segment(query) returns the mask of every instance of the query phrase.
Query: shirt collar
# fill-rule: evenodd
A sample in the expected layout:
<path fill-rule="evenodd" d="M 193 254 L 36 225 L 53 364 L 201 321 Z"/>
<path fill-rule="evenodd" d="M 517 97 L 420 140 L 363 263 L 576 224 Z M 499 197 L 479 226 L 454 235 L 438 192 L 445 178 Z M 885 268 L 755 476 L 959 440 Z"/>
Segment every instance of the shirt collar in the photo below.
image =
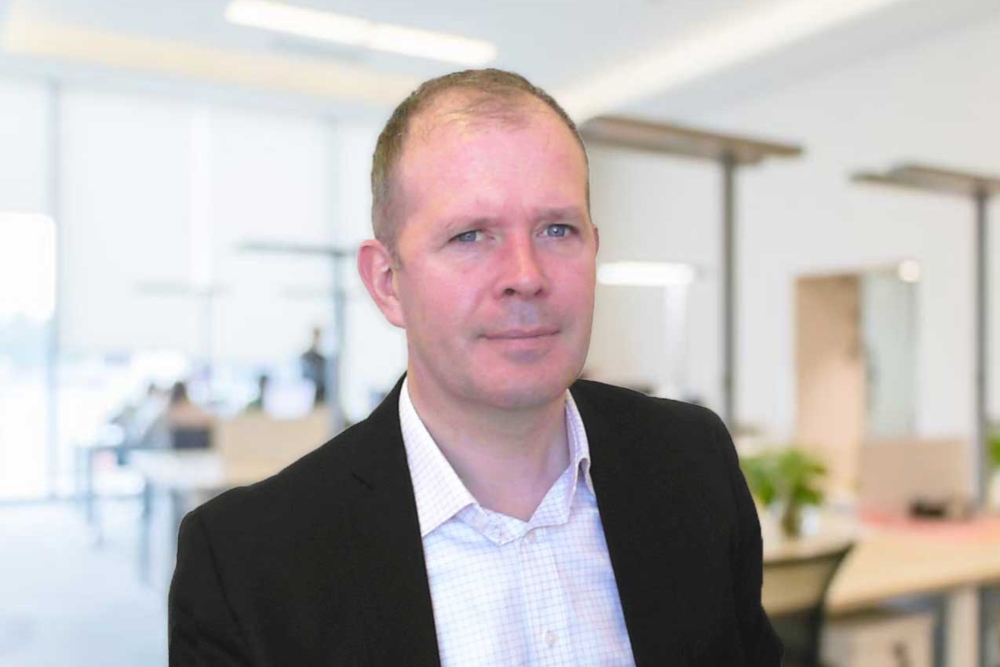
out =
<path fill-rule="evenodd" d="M 570 458 L 573 471 L 573 486 L 575 490 L 578 476 L 582 474 L 584 482 L 590 493 L 594 495 L 594 488 L 590 472 L 591 462 L 589 451 L 589 443 L 583 421 L 571 392 L 566 391 L 566 427 L 570 449 Z"/>
<path fill-rule="evenodd" d="M 478 506 L 477 502 L 439 449 L 414 407 L 408 391 L 408 380 L 404 379 L 399 398 L 399 413 L 402 435 L 413 485 L 422 539 L 470 505 Z M 594 490 L 590 472 L 589 444 L 581 416 L 571 393 L 566 391 L 566 428 L 569 445 L 572 476 L 571 489 L 575 492 L 581 475 L 588 490 L 593 494 Z"/>

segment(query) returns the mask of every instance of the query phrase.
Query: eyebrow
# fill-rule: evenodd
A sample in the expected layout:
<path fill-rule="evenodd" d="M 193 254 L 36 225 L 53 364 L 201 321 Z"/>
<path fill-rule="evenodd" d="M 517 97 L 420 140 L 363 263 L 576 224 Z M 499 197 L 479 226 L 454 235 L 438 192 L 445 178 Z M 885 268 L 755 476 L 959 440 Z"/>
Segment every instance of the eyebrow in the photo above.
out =
<path fill-rule="evenodd" d="M 568 206 L 564 207 L 560 207 L 539 209 L 533 212 L 533 219 L 542 222 L 556 222 L 564 220 L 577 220 L 582 221 L 586 220 L 586 216 L 583 210 L 575 206 Z"/>
<path fill-rule="evenodd" d="M 550 207 L 534 209 L 530 214 L 532 221 L 552 223 L 569 220 L 574 221 L 586 221 L 587 217 L 583 209 L 575 206 L 567 206 L 563 207 Z M 490 226 L 496 223 L 498 217 L 485 215 L 475 216 L 463 216 L 459 215 L 445 220 L 443 229 L 446 234 L 457 234 L 467 230 Z"/>
<path fill-rule="evenodd" d="M 446 234 L 456 234 L 470 229 L 474 229 L 491 225 L 495 222 L 496 218 L 488 216 L 457 216 L 446 220 L 445 219 L 443 228 Z"/>

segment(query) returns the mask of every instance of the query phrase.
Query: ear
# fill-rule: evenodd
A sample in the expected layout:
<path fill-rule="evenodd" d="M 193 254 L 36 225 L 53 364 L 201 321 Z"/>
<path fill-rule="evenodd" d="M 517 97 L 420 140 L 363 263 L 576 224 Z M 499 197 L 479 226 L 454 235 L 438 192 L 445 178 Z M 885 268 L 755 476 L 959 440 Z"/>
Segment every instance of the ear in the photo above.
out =
<path fill-rule="evenodd" d="M 386 319 L 395 326 L 405 329 L 405 320 L 399 298 L 396 291 L 395 278 L 396 270 L 391 253 L 383 244 L 376 240 L 366 240 L 360 247 L 358 253 L 358 270 L 368 292 Z"/>
<path fill-rule="evenodd" d="M 595 225 L 591 225 L 594 233 L 595 243 L 595 256 L 599 249 L 600 243 L 600 239 L 599 228 Z"/>

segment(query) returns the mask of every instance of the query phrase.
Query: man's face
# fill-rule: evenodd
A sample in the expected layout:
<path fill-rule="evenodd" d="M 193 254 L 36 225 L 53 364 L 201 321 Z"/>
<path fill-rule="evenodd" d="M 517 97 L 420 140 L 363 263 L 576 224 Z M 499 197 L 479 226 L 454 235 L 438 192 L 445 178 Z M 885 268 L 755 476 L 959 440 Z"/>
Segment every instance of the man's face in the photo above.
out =
<path fill-rule="evenodd" d="M 582 370 L 589 344 L 594 304 L 597 234 L 587 211 L 587 169 L 583 152 L 570 131 L 551 111 L 540 105 L 528 105 L 522 122 L 513 123 L 487 119 L 436 120 L 432 109 L 410 133 L 396 175 L 402 202 L 397 248 L 399 259 L 392 281 L 398 299 L 400 323 L 407 331 L 410 383 L 415 395 L 457 404 L 506 410 L 539 407 L 557 400 Z"/>

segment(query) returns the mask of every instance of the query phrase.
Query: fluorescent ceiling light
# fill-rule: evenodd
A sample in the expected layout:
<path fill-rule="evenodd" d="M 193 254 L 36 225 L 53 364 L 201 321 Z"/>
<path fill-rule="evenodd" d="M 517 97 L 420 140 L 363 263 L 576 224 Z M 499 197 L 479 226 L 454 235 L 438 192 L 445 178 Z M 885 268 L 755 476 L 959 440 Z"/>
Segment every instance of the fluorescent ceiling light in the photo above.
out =
<path fill-rule="evenodd" d="M 496 58 L 497 50 L 495 46 L 488 42 L 387 24 L 374 24 L 367 46 L 371 49 L 473 66 L 485 65 Z"/>
<path fill-rule="evenodd" d="M 730 19 L 714 23 L 676 39 L 668 40 L 638 56 L 603 70 L 573 86 L 557 92 L 555 96 L 578 123 L 611 110 L 622 108 L 655 94 L 659 94 L 842 25 L 884 8 L 913 0 L 787 0 L 752 8 Z"/>
<path fill-rule="evenodd" d="M 232 23 L 352 46 L 472 66 L 481 66 L 496 59 L 497 48 L 489 42 L 366 20 L 318 10 L 265 0 L 232 0 L 226 9 L 225 18 Z"/>
<path fill-rule="evenodd" d="M 241 25 L 260 28 L 349 45 L 362 45 L 370 32 L 372 25 L 369 21 L 312 9 L 259 0 L 235 0 L 228 5 L 224 15 L 228 21 Z"/>
<path fill-rule="evenodd" d="M 600 284 L 612 286 L 654 286 L 663 287 L 688 285 L 695 279 L 695 269 L 690 265 L 681 263 L 623 261 L 598 265 L 597 274 L 597 279 Z"/>

